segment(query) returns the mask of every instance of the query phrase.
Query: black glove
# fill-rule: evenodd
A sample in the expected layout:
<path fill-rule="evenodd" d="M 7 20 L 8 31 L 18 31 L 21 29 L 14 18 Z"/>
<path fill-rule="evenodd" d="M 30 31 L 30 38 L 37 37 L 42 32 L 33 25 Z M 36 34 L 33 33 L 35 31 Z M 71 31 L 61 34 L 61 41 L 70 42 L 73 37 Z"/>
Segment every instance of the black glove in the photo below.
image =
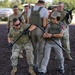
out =
<path fill-rule="evenodd" d="M 24 35 L 29 33 L 30 31 L 27 29 L 23 31 L 23 33 Z"/>
<path fill-rule="evenodd" d="M 6 46 L 10 49 L 12 49 L 13 44 L 11 43 L 8 44 L 10 45 Z"/>

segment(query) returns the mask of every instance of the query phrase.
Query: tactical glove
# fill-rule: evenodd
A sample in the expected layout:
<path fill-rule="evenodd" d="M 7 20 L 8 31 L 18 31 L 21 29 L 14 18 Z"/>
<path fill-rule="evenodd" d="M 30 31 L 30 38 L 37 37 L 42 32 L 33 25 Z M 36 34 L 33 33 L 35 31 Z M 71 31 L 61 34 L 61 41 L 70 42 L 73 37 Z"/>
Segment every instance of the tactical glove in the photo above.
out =
<path fill-rule="evenodd" d="M 24 35 L 29 33 L 30 31 L 27 29 L 23 31 L 23 33 Z"/>
<path fill-rule="evenodd" d="M 12 49 L 13 44 L 11 43 L 9 43 L 7 47 L 10 49 Z"/>

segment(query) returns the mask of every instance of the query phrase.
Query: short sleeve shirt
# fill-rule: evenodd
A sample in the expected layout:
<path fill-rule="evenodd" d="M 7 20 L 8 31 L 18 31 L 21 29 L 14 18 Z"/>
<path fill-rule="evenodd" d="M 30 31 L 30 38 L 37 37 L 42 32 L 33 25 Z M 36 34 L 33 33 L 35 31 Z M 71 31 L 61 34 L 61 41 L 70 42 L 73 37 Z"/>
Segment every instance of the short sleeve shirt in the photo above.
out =
<path fill-rule="evenodd" d="M 39 14 L 40 12 L 40 17 L 43 18 L 48 18 L 48 10 L 47 9 L 43 7 L 40 11 Z M 40 7 L 41 6 L 34 6 L 33 10 L 38 10 Z M 28 17 L 29 19 L 31 12 L 31 8 L 28 13 Z"/>

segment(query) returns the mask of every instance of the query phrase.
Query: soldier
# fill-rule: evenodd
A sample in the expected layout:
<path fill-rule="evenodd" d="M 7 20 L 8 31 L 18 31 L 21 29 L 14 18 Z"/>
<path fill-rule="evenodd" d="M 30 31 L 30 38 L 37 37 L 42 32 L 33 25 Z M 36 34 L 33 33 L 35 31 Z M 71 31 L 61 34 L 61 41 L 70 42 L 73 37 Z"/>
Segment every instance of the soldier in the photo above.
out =
<path fill-rule="evenodd" d="M 62 75 L 64 72 L 64 59 L 62 50 L 55 42 L 50 39 L 50 38 L 54 39 L 61 47 L 61 40 L 60 39 L 63 35 L 63 31 L 62 27 L 63 25 L 60 21 L 59 23 L 60 17 L 60 13 L 53 14 L 52 12 L 51 16 L 52 20 L 53 21 L 48 24 L 46 29 L 45 30 L 45 34 L 44 32 L 43 39 L 44 37 L 46 41 L 45 42 L 45 49 L 43 54 L 44 54 L 38 69 L 38 75 L 45 75 L 46 71 L 47 71 L 47 67 L 50 57 L 51 48 L 53 47 L 56 53 L 58 58 L 57 58 L 59 66 L 57 71 L 59 71 Z"/>
<path fill-rule="evenodd" d="M 30 28 L 29 29 L 24 31 L 24 29 L 26 29 L 29 25 L 28 24 L 26 25 L 27 24 L 24 25 L 21 23 L 20 22 L 17 18 L 14 18 L 13 21 L 13 25 L 10 29 L 8 36 L 8 41 L 11 45 L 13 41 L 14 42 L 17 38 L 18 36 L 19 38 L 19 34 L 20 36 L 23 32 L 24 36 L 23 34 L 20 39 L 14 44 L 12 50 L 11 63 L 13 67 L 12 72 L 11 70 L 11 75 L 16 75 L 14 74 L 18 71 L 17 70 L 18 59 L 20 51 L 21 50 L 25 49 L 26 52 L 27 62 L 29 66 L 29 71 L 31 74 L 32 75 L 36 75 L 33 70 L 33 64 L 34 58 L 33 51 L 33 47 L 31 41 L 30 41 L 27 33 L 30 31 L 34 30 L 35 29 L 32 29 L 36 27 Z"/>
<path fill-rule="evenodd" d="M 13 24 L 12 20 L 15 18 L 19 18 L 21 15 L 19 12 L 18 7 L 16 6 L 13 7 L 13 11 L 14 13 L 13 14 L 9 16 L 7 27 L 8 31 L 8 33 Z M 23 53 L 22 49 L 19 55 L 19 58 L 23 58 L 22 53 Z M 21 16 L 22 22 L 24 22 L 24 18 L 22 17 Z"/>
<path fill-rule="evenodd" d="M 53 6 L 49 6 L 48 9 L 50 11 L 48 21 L 51 21 L 50 17 L 53 12 L 56 11 L 57 11 L 57 5 L 51 5 Z"/>
<path fill-rule="evenodd" d="M 41 0 L 42 1 L 38 1 L 35 6 L 30 9 L 28 13 L 28 20 L 30 21 L 27 21 L 31 24 L 39 25 L 40 26 L 44 29 L 46 28 L 48 16 L 48 10 L 45 8 L 44 7 L 45 2 Z M 37 27 L 34 31 L 31 32 L 31 38 L 34 49 L 34 55 L 35 59 L 34 57 L 34 63 L 35 65 L 33 66 L 38 66 L 39 63 L 42 56 L 42 54 L 41 52 L 41 56 L 39 55 L 41 51 L 42 52 L 42 49 L 40 49 L 43 41 L 42 35 L 43 33 L 40 28 Z"/>
<path fill-rule="evenodd" d="M 13 24 L 12 21 L 14 18 L 19 18 L 21 14 L 20 15 L 19 10 L 17 6 L 14 6 L 13 9 L 13 14 L 9 16 L 7 25 L 8 33 L 10 28 Z M 23 22 L 24 20 L 22 16 Z"/>
<path fill-rule="evenodd" d="M 67 20 L 67 17 L 65 17 L 68 12 L 64 10 L 64 3 L 60 2 L 59 1 L 57 10 L 61 15 L 61 20 L 59 20 L 63 22 L 65 26 L 64 30 L 64 34 L 62 38 L 62 45 L 65 49 L 67 51 L 68 55 L 66 53 L 66 59 L 71 60 L 73 60 L 71 56 L 70 57 L 71 50 L 70 52 L 70 47 L 69 34 L 69 25 L 67 24 L 70 24 L 72 19 L 71 20 L 71 16 L 70 15 Z"/>
<path fill-rule="evenodd" d="M 30 6 L 29 5 L 25 5 L 24 8 L 24 15 L 25 23 L 27 23 L 27 22 L 28 18 L 27 20 L 28 11 L 30 8 Z"/>

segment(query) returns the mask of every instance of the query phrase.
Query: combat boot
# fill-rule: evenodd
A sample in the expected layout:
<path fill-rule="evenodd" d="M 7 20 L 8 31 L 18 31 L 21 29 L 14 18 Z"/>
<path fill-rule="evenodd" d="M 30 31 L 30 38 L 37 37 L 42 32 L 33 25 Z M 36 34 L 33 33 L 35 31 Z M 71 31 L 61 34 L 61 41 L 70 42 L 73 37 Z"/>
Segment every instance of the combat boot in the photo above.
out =
<path fill-rule="evenodd" d="M 36 74 L 33 70 L 33 66 L 29 66 L 29 73 L 32 75 L 36 75 Z"/>
<path fill-rule="evenodd" d="M 15 75 L 15 74 L 17 71 L 17 66 L 14 66 L 12 70 L 11 71 L 11 75 Z"/>
<path fill-rule="evenodd" d="M 65 59 L 68 60 L 73 60 L 73 59 L 70 54 L 70 52 L 66 57 Z"/>
<path fill-rule="evenodd" d="M 64 69 L 59 69 L 58 67 L 57 71 L 61 74 L 64 74 L 65 70 L 64 72 Z"/>
<path fill-rule="evenodd" d="M 23 58 L 23 55 L 21 54 L 19 54 L 19 58 Z"/>

